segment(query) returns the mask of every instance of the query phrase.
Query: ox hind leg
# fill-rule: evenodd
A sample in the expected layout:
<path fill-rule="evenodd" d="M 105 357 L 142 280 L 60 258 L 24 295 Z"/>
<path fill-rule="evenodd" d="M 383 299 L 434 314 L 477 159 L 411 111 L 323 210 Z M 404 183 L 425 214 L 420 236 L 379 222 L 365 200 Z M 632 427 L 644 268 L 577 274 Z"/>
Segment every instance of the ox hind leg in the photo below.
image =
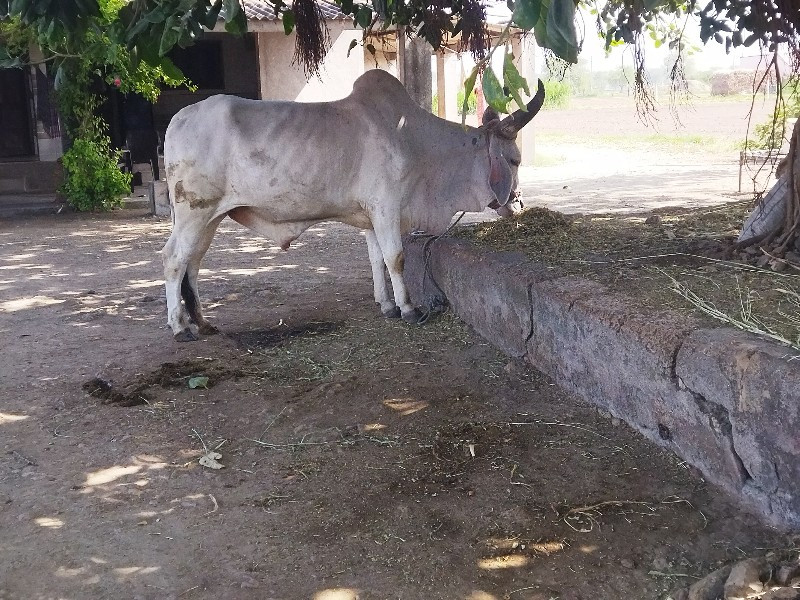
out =
<path fill-rule="evenodd" d="M 382 314 L 388 318 L 399 318 L 401 315 L 401 311 L 396 305 L 394 300 L 390 295 L 386 280 L 386 268 L 381 250 L 374 230 L 366 230 L 365 235 L 367 243 L 369 259 L 371 264 L 374 290 L 374 296 L 375 302 L 379 304 Z"/>
<path fill-rule="evenodd" d="M 198 340 L 193 325 L 199 333 L 206 334 L 218 332 L 202 315 L 201 304 L 198 292 L 197 281 L 201 261 L 209 247 L 218 226 L 225 214 L 208 220 L 207 216 L 193 210 L 190 214 L 184 214 L 176 206 L 176 216 L 172 233 L 162 252 L 164 265 L 168 314 L 168 322 L 176 341 L 182 342 Z"/>
<path fill-rule="evenodd" d="M 410 303 L 409 295 L 403 278 L 404 264 L 404 257 L 401 234 L 399 228 L 376 219 L 373 223 L 374 227 L 374 236 L 390 277 L 396 306 L 400 311 L 404 321 L 414 324 L 419 323 L 422 319 L 422 313 Z M 370 257 L 373 264 L 373 277 L 375 277 L 376 267 L 371 253 Z M 376 277 L 374 283 L 376 290 L 376 300 L 379 285 Z"/>

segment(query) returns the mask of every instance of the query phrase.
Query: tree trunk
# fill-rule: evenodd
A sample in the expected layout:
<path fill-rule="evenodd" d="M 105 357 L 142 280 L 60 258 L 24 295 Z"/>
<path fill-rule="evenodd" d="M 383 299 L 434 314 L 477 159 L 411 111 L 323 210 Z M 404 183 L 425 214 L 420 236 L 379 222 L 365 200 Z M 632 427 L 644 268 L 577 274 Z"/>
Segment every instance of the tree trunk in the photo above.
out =
<path fill-rule="evenodd" d="M 773 258 L 770 264 L 774 268 L 781 263 L 785 267 L 787 263 L 800 269 L 800 119 L 794 125 L 789 151 L 776 170 L 778 181 L 754 210 L 745 223 L 738 241 L 739 248 L 757 247 L 765 254 Z"/>

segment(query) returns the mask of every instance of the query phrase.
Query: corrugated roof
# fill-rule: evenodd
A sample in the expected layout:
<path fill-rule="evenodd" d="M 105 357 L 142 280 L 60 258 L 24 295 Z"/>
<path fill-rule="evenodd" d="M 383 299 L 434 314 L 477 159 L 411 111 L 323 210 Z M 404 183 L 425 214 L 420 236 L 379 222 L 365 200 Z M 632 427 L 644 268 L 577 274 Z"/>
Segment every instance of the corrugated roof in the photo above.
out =
<path fill-rule="evenodd" d="M 273 6 L 263 0 L 241 0 L 247 19 L 254 21 L 273 21 L 277 19 Z M 328 20 L 344 20 L 350 18 L 341 12 L 335 4 L 321 0 L 316 0 L 324 16 Z"/>
<path fill-rule="evenodd" d="M 277 19 L 273 6 L 264 0 L 241 0 L 247 20 L 260 21 L 272 21 Z M 504 25 L 510 20 L 511 12 L 508 8 L 505 0 L 489 0 L 483 3 L 486 9 L 487 21 L 490 25 Z M 343 20 L 351 18 L 341 12 L 336 4 L 322 0 L 316 0 L 325 18 L 331 20 Z"/>

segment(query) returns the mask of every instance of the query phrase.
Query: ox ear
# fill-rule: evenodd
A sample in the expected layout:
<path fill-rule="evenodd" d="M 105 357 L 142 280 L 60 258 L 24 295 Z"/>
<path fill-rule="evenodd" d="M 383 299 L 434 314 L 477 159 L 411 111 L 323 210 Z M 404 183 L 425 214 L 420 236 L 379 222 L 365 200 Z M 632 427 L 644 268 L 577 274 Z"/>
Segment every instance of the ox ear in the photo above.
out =
<path fill-rule="evenodd" d="M 489 165 L 490 169 L 489 184 L 497 202 L 501 206 L 505 206 L 509 200 L 512 191 L 513 183 L 513 175 L 510 166 L 495 143 L 496 138 L 493 137 L 490 141 L 489 156 Z"/>

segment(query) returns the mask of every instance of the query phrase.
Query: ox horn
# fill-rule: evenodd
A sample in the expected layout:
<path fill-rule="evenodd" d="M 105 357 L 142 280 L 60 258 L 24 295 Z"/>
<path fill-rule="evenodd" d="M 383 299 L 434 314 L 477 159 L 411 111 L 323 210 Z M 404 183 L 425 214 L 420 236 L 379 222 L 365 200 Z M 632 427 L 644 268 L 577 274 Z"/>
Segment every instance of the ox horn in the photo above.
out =
<path fill-rule="evenodd" d="M 543 82 L 540 78 L 538 81 L 538 89 L 535 95 L 527 105 L 527 112 L 520 109 L 516 110 L 513 114 L 503 119 L 500 125 L 500 132 L 507 137 L 513 138 L 520 129 L 530 122 L 539 111 L 543 105 L 545 97 L 545 90 Z"/>

